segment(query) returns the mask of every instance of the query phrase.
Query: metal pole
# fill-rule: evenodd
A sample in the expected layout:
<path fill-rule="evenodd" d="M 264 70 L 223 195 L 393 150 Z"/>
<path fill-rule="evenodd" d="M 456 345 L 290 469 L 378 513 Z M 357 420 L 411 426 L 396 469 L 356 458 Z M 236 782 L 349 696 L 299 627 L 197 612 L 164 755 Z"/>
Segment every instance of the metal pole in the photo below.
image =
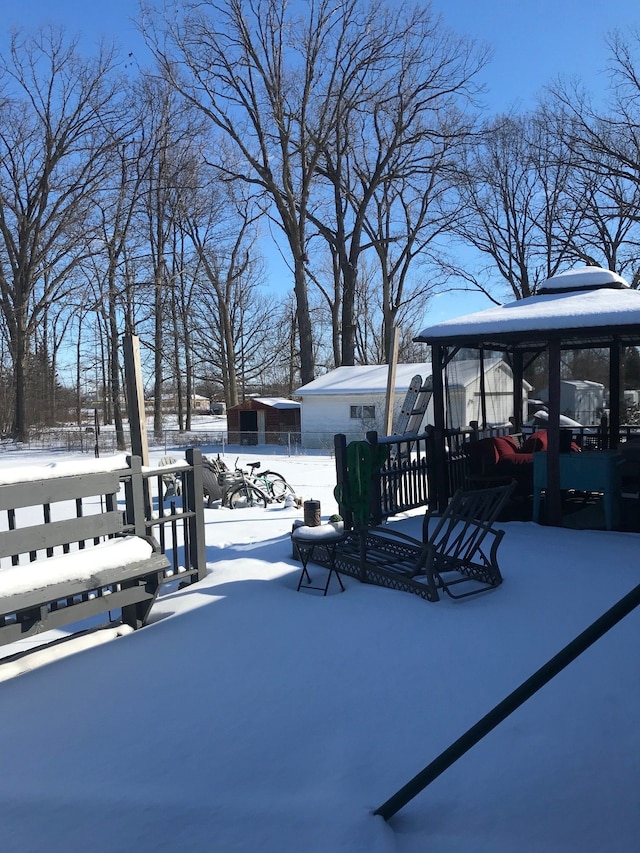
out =
<path fill-rule="evenodd" d="M 479 355 L 480 375 L 479 380 L 480 388 L 481 410 L 481 421 L 483 430 L 487 430 L 487 418 L 486 395 L 485 366 L 484 349 L 483 345 L 479 349 Z"/>
<path fill-rule="evenodd" d="M 507 717 L 640 604 L 640 584 L 607 611 L 496 706 L 426 767 L 374 812 L 388 820 Z"/>
<path fill-rule="evenodd" d="M 561 348 L 559 338 L 548 341 L 548 368 L 549 410 L 547 430 L 547 473 L 546 496 L 546 514 L 548 523 L 553 526 L 562 526 L 562 515 L 560 481 L 560 425 L 561 393 Z"/>
<path fill-rule="evenodd" d="M 191 467 L 187 474 L 183 498 L 189 510 L 188 517 L 189 541 L 189 567 L 198 569 L 197 580 L 203 580 L 206 576 L 206 560 L 203 489 L 202 474 L 202 451 L 198 448 L 187 448 L 185 455 L 187 461 Z"/>
<path fill-rule="evenodd" d="M 610 347 L 610 369 L 609 390 L 610 394 L 609 405 L 609 431 L 608 442 L 605 448 L 614 450 L 618 448 L 620 435 L 620 418 L 621 404 L 623 397 L 621 382 L 621 346 L 619 340 L 615 338 Z"/>
<path fill-rule="evenodd" d="M 514 413 L 513 427 L 516 432 L 521 432 L 523 419 L 523 353 L 517 350 L 513 356 L 513 365 L 512 365 Z"/>
<path fill-rule="evenodd" d="M 432 380 L 434 409 L 433 450 L 433 472 L 435 476 L 435 494 L 429 494 L 430 505 L 442 512 L 447 508 L 449 496 L 448 468 L 447 464 L 445 434 L 445 399 L 443 379 L 443 374 L 446 357 L 445 348 L 435 343 L 432 347 Z"/>

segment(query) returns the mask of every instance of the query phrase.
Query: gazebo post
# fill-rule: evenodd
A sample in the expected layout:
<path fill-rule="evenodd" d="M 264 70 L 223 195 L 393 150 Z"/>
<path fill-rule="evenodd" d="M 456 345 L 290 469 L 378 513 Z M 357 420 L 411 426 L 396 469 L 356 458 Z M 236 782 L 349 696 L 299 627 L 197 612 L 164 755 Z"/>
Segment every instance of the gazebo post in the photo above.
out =
<path fill-rule="evenodd" d="M 482 429 L 486 431 L 487 425 L 486 389 L 485 374 L 484 346 L 480 346 L 479 351 L 479 362 L 480 374 L 479 381 L 481 405 L 481 417 Z"/>
<path fill-rule="evenodd" d="M 561 345 L 559 339 L 553 339 L 548 341 L 548 369 L 549 411 L 547 430 L 547 467 L 546 508 L 547 520 L 550 525 L 561 526 L 562 518 L 560 484 L 560 412 L 561 378 Z"/>
<path fill-rule="evenodd" d="M 609 433 L 608 449 L 615 450 L 619 446 L 620 426 L 621 392 L 621 348 L 619 340 L 617 338 L 610 344 L 609 377 L 609 387 L 610 391 L 609 404 L 609 417 L 608 421 Z"/>
<path fill-rule="evenodd" d="M 519 433 L 522 429 L 523 417 L 523 394 L 524 364 L 523 353 L 518 350 L 513 354 L 512 363 L 513 389 L 513 410 L 514 408 L 513 423 L 514 431 Z"/>
<path fill-rule="evenodd" d="M 444 353 L 444 348 L 435 343 L 432 347 L 432 376 L 434 420 L 433 441 L 433 454 L 436 489 L 435 501 L 438 512 L 444 512 L 448 502 L 448 469 L 446 457 L 443 371 L 445 362 Z"/>

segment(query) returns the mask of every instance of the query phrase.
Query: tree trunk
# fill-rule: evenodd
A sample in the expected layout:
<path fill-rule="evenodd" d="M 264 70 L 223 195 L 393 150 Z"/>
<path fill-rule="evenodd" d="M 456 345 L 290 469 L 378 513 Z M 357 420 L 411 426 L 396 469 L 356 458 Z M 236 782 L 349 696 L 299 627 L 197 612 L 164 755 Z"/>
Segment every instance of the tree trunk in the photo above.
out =
<path fill-rule="evenodd" d="M 114 286 L 109 288 L 109 303 L 110 353 L 110 390 L 117 449 L 123 452 L 126 448 L 122 408 L 121 407 L 121 393 L 119 352 L 119 337 L 117 325 L 115 281 Z"/>
<path fill-rule="evenodd" d="M 313 351 L 313 338 L 311 321 L 309 310 L 306 276 L 303 259 L 296 259 L 294 271 L 295 279 L 295 288 L 300 356 L 300 371 L 302 384 L 307 384 L 315 378 L 315 369 Z"/>
<path fill-rule="evenodd" d="M 355 297 L 356 289 L 357 267 L 346 260 L 341 266 L 343 279 L 342 310 L 342 339 L 341 362 L 342 366 L 353 366 L 355 362 Z"/>
<path fill-rule="evenodd" d="M 15 398 L 15 409 L 14 413 L 13 436 L 22 443 L 28 439 L 28 429 L 26 419 L 26 390 L 27 372 L 26 368 L 27 354 L 27 335 L 18 323 L 13 349 L 14 361 L 13 367 Z"/>

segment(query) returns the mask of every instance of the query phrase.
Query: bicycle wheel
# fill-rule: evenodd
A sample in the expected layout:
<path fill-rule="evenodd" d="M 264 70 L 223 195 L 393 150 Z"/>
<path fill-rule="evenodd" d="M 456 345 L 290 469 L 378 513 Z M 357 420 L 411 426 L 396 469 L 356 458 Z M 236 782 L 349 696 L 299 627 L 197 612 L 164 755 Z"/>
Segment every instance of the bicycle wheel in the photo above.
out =
<path fill-rule="evenodd" d="M 276 472 L 269 471 L 262 475 L 268 480 L 270 491 L 274 499 L 278 502 L 282 502 L 285 498 L 287 494 L 295 494 L 294 490 L 287 482 L 284 477 Z"/>
<path fill-rule="evenodd" d="M 227 499 L 229 507 L 233 509 L 236 508 L 262 506 L 266 509 L 267 503 L 267 497 L 262 491 L 255 487 L 248 484 L 241 484 L 230 491 Z"/>

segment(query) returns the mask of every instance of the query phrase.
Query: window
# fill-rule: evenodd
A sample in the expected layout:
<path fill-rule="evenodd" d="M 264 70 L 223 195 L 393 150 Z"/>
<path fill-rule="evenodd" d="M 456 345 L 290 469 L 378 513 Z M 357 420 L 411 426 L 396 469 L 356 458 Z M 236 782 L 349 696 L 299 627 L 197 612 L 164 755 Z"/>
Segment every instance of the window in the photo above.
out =
<path fill-rule="evenodd" d="M 350 408 L 350 418 L 359 420 L 368 419 L 375 419 L 375 405 L 367 405 L 359 406 L 352 405 Z"/>

